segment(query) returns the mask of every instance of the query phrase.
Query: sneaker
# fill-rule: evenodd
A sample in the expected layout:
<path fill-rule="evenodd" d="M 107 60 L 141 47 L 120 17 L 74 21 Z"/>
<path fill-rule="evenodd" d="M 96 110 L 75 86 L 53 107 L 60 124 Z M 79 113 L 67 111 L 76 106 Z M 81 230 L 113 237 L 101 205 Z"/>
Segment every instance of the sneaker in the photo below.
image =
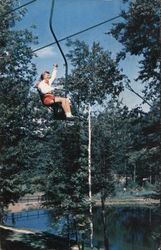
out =
<path fill-rule="evenodd" d="M 70 117 L 66 117 L 67 122 L 68 121 L 72 121 L 78 119 L 79 119 L 79 117 L 71 115 Z"/>

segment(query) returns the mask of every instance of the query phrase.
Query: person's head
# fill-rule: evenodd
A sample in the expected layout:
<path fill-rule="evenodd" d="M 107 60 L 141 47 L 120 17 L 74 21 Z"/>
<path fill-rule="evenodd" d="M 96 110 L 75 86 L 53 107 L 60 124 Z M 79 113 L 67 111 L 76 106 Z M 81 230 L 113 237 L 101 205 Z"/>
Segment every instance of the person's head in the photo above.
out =
<path fill-rule="evenodd" d="M 49 80 L 50 78 L 50 73 L 47 71 L 45 71 L 41 74 L 40 79 L 43 80 Z"/>

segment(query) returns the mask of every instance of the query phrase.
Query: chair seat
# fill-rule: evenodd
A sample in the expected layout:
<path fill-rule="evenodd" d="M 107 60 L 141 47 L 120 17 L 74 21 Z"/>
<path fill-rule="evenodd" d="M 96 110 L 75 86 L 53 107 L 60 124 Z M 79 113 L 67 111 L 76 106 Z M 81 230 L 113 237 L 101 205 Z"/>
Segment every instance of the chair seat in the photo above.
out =
<path fill-rule="evenodd" d="M 54 103 L 51 107 L 53 109 L 54 115 L 54 119 L 59 120 L 66 120 L 66 116 L 62 107 L 62 104 L 59 102 Z"/>

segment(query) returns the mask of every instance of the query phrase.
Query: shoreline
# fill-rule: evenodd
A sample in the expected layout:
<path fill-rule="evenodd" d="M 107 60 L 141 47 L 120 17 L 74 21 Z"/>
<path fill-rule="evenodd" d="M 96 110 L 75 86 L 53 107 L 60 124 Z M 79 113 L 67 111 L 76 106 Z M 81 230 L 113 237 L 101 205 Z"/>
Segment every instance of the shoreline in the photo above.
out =
<path fill-rule="evenodd" d="M 120 199 L 116 199 L 112 198 L 114 199 L 107 199 L 105 203 L 105 205 L 112 206 L 118 206 L 122 205 L 127 206 L 153 206 L 158 205 L 160 204 L 160 200 L 151 199 L 149 198 L 150 199 L 140 198 L 132 198 Z M 96 201 L 95 204 L 97 206 L 101 206 L 101 201 Z"/>
<path fill-rule="evenodd" d="M 160 200 L 158 200 L 147 198 L 149 199 L 141 198 L 128 198 L 124 199 L 112 198 L 111 199 L 107 199 L 105 203 L 106 206 L 155 206 L 160 204 Z M 34 201 L 34 202 L 27 203 L 29 202 L 24 203 L 20 202 L 13 204 L 15 205 L 11 204 L 9 205 L 7 210 L 11 213 L 15 213 L 32 210 L 40 209 L 44 208 L 43 207 L 40 201 L 38 202 Z M 101 201 L 99 200 L 95 200 L 94 202 L 94 206 L 101 206 Z"/>

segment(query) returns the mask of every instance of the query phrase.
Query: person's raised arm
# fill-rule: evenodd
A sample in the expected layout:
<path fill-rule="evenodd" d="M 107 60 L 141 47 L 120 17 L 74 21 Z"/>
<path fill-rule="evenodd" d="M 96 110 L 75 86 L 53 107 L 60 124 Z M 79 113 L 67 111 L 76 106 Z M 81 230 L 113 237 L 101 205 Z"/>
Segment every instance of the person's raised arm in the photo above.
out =
<path fill-rule="evenodd" d="M 56 74 L 58 65 L 56 64 L 55 63 L 53 70 L 51 78 L 49 80 L 49 84 L 51 85 L 55 79 L 56 78 Z"/>

